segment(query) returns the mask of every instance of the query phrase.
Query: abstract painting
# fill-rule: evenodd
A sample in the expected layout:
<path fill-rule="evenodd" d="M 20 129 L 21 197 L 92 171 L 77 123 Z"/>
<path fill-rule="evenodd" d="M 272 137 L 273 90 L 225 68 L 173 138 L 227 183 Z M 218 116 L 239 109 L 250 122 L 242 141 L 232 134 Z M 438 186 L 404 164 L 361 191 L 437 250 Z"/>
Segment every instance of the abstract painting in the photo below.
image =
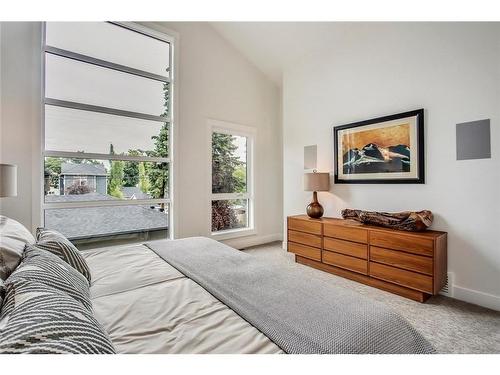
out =
<path fill-rule="evenodd" d="M 424 124 L 423 109 L 391 115 L 335 127 L 334 132 L 335 158 L 335 183 L 424 183 L 424 144 L 423 140 Z"/>

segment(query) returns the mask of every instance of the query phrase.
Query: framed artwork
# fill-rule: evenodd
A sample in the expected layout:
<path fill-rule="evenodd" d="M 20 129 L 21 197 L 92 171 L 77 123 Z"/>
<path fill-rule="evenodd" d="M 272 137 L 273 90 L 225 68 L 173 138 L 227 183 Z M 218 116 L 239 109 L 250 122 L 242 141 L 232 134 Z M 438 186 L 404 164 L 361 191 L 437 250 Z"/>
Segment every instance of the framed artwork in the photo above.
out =
<path fill-rule="evenodd" d="M 424 173 L 424 109 L 411 111 L 334 127 L 334 161 L 335 169 L 334 173 L 335 183 L 412 183 L 421 184 L 425 182 Z"/>

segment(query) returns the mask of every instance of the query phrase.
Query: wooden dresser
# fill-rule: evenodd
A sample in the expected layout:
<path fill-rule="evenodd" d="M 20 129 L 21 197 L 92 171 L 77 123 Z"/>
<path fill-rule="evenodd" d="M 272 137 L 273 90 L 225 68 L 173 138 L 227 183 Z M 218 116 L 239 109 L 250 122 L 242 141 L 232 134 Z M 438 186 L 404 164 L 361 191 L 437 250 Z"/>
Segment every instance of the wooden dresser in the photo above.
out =
<path fill-rule="evenodd" d="M 355 221 L 331 218 L 312 219 L 305 215 L 287 217 L 288 237 L 288 251 L 294 253 L 296 262 L 360 282 L 418 301 L 423 302 L 432 295 L 437 294 L 445 284 L 447 269 L 447 233 L 437 231 L 409 232 L 365 225 Z"/>

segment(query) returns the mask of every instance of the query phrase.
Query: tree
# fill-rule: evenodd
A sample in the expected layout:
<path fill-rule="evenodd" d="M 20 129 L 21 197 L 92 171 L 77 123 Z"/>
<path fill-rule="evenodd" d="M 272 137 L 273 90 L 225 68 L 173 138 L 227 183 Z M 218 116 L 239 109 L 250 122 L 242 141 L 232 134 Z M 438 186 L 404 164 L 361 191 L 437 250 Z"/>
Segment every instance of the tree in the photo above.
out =
<path fill-rule="evenodd" d="M 87 194 L 91 192 L 91 189 L 86 185 L 82 185 L 78 182 L 74 182 L 73 184 L 66 188 L 66 194 L 72 195 L 76 195 Z"/>
<path fill-rule="evenodd" d="M 167 189 L 168 185 L 168 163 L 163 163 L 152 162 L 148 164 L 147 172 L 148 182 L 148 193 L 151 197 L 156 199 L 165 197 L 165 193 Z"/>
<path fill-rule="evenodd" d="M 126 161 L 124 165 L 124 179 L 123 186 L 134 187 L 138 185 L 139 181 L 139 163 L 132 161 Z M 139 156 L 143 154 L 141 150 L 129 150 L 128 155 Z"/>
<path fill-rule="evenodd" d="M 164 98 L 164 110 L 163 115 L 166 117 L 168 117 L 170 113 L 170 84 L 171 83 L 167 82 L 163 84 Z"/>
<path fill-rule="evenodd" d="M 227 134 L 217 133 L 213 133 L 212 138 L 212 193 L 232 193 L 245 191 L 246 179 L 242 173 L 241 168 L 244 168 L 244 163 L 234 154 L 238 147 L 234 142 L 234 137 Z"/>
<path fill-rule="evenodd" d="M 147 164 L 148 168 L 147 173 L 149 181 L 149 190 L 148 192 L 152 198 L 164 198 L 168 180 L 168 163 L 161 163 L 153 162 Z M 158 135 L 151 137 L 154 141 L 154 150 L 148 154 L 154 157 L 168 157 L 168 142 L 169 132 L 168 123 L 165 123 L 162 127 Z"/>
<path fill-rule="evenodd" d="M 138 185 L 139 181 L 139 167 L 137 163 L 138 162 L 134 162 L 126 161 L 124 164 L 124 177 L 123 186 L 130 187 L 134 187 Z"/>
<path fill-rule="evenodd" d="M 121 199 L 123 199 L 124 196 L 122 191 L 120 187 L 118 186 L 113 186 L 110 190 L 108 187 L 108 194 L 114 197 Z"/>
<path fill-rule="evenodd" d="M 159 163 L 154 162 L 146 164 L 145 167 L 149 182 L 148 194 L 153 198 L 164 198 L 168 186 L 169 172 L 167 163 Z M 147 156 L 154 157 L 168 157 L 169 133 L 169 123 L 165 122 L 158 135 L 152 136 L 154 143 L 154 147 L 153 151 L 146 152 Z M 170 86 L 168 82 L 163 85 L 164 95 L 164 111 L 161 116 L 168 117 L 170 112 Z"/>
<path fill-rule="evenodd" d="M 123 194 L 121 190 L 123 186 L 124 172 L 124 161 L 111 161 L 111 165 L 110 172 L 108 187 L 108 194 L 115 197 L 119 198 L 123 198 Z"/>
<path fill-rule="evenodd" d="M 64 159 L 52 157 L 47 157 L 45 160 L 45 170 L 46 174 L 48 177 L 49 181 L 49 185 L 55 188 L 59 188 L 59 177 L 61 173 L 61 167 L 63 160 Z"/>
<path fill-rule="evenodd" d="M 225 200 L 220 200 L 216 201 L 212 201 L 212 231 L 216 231 L 221 230 L 235 228 L 238 222 L 238 220 L 235 212 L 232 208 L 229 201 Z"/>
<path fill-rule="evenodd" d="M 232 193 L 245 191 L 246 187 L 246 173 L 244 165 L 235 154 L 237 147 L 234 137 L 227 134 L 217 133 L 213 133 L 212 138 L 212 193 Z M 237 224 L 238 220 L 235 212 L 229 200 L 212 201 L 212 231 L 234 228 Z"/>
<path fill-rule="evenodd" d="M 149 193 L 149 191 L 150 187 L 148 178 L 146 174 L 146 169 L 144 163 L 145 162 L 140 162 L 138 167 L 139 181 L 139 186 L 140 190 L 144 193 Z"/>
<path fill-rule="evenodd" d="M 240 163 L 242 164 L 238 166 L 233 173 L 233 178 L 236 179 L 235 185 L 237 186 L 237 191 L 235 192 L 246 192 L 246 166 L 244 163 Z"/>

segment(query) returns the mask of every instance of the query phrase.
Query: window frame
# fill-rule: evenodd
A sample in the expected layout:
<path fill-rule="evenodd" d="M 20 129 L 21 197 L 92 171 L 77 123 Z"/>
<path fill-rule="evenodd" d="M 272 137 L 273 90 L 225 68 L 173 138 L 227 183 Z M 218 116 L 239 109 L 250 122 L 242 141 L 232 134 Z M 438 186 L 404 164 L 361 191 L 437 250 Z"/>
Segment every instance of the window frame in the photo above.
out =
<path fill-rule="evenodd" d="M 176 75 L 177 59 L 175 52 L 177 41 L 177 33 L 166 30 L 159 31 L 152 28 L 132 22 L 108 22 L 112 24 L 164 42 L 169 43 L 169 76 L 164 76 L 65 50 L 46 44 L 46 22 L 42 22 L 41 39 L 41 138 L 40 176 L 41 185 L 39 190 L 41 207 L 40 214 L 40 223 L 45 224 L 45 211 L 51 209 L 95 207 L 104 206 L 123 206 L 159 204 L 163 203 L 168 206 L 168 239 L 175 238 L 174 229 L 174 181 L 176 169 L 174 165 L 175 154 L 174 141 L 176 134 L 175 118 L 177 105 L 176 88 Z M 45 178 L 45 157 L 76 158 L 106 160 L 110 161 L 114 160 L 144 162 L 160 162 L 168 164 L 168 196 L 163 198 L 153 198 L 149 199 L 85 201 L 73 202 L 46 202 L 44 190 Z M 45 149 L 45 105 L 56 106 L 120 116 L 168 123 L 169 133 L 168 157 L 156 157 L 120 155 L 50 150 Z M 117 71 L 170 84 L 170 101 L 169 116 L 158 116 L 130 111 L 67 101 L 46 97 L 45 89 L 46 83 L 46 53 Z M 123 233 L 109 233 L 110 238 Z M 88 235 L 89 239 L 94 237 Z"/>
<path fill-rule="evenodd" d="M 207 129 L 208 165 L 208 184 L 207 188 L 208 194 L 208 215 L 208 232 L 211 237 L 217 240 L 223 240 L 252 235 L 257 233 L 255 219 L 255 175 L 254 170 L 255 158 L 254 158 L 257 133 L 257 128 L 224 121 L 209 119 Z M 247 138 L 247 164 L 246 177 L 247 181 L 245 193 L 212 193 L 212 136 L 214 132 L 236 136 L 242 136 Z M 247 214 L 248 216 L 247 227 L 241 228 L 230 229 L 214 232 L 212 230 L 212 200 L 230 200 L 233 199 L 248 199 Z"/>

